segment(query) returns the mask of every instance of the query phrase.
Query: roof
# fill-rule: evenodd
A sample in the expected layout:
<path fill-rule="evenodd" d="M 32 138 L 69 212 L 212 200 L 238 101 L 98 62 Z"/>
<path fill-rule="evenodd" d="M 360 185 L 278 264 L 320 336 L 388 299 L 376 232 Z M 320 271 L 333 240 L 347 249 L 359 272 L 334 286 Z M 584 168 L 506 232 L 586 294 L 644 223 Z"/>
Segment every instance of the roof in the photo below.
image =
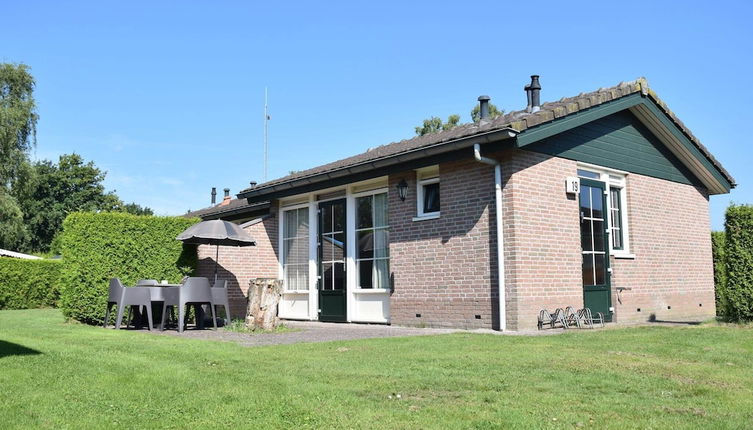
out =
<path fill-rule="evenodd" d="M 227 216 L 264 209 L 269 206 L 269 202 L 248 203 L 248 200 L 244 198 L 232 199 L 226 205 L 219 204 L 198 210 L 189 212 L 184 215 L 185 218 L 198 217 L 204 219 L 215 219 Z"/>
<path fill-rule="evenodd" d="M 520 133 L 540 125 L 625 97 L 635 94 L 650 98 L 672 122 L 726 179 L 733 188 L 735 184 L 734 179 L 704 146 L 649 87 L 645 78 L 640 78 L 633 81 L 621 83 L 613 87 L 605 88 L 552 102 L 543 103 L 538 112 L 529 112 L 525 110 L 513 111 L 489 121 L 461 125 L 450 130 L 432 133 L 376 147 L 360 154 L 292 174 L 245 189 L 238 194 L 239 197 L 262 197 L 287 184 L 313 182 L 323 180 L 337 172 L 345 172 L 356 167 L 372 164 L 385 159 L 398 157 L 405 154 L 498 131 L 508 130 L 514 133 Z"/>
<path fill-rule="evenodd" d="M 43 258 L 37 256 L 16 252 L 3 249 L 0 249 L 0 256 L 7 257 L 35 260 L 37 259 L 41 259 Z"/>

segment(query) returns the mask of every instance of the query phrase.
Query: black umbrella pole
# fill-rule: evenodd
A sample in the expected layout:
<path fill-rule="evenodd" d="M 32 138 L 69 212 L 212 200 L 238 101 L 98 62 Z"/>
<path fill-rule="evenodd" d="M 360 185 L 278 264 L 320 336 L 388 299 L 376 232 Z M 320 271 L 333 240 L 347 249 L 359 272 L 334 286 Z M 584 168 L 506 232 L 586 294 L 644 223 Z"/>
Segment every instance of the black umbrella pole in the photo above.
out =
<path fill-rule="evenodd" d="M 214 269 L 214 280 L 213 285 L 216 285 L 217 281 L 217 275 L 218 261 L 219 249 L 219 245 L 217 245 L 216 248 L 215 268 Z"/>

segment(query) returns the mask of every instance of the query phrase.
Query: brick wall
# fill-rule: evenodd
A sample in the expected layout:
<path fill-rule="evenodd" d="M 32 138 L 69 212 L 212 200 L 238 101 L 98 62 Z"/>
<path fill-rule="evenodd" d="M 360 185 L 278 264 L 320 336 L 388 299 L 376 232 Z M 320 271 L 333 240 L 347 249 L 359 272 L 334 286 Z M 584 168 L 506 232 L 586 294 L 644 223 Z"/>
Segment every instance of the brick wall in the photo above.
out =
<path fill-rule="evenodd" d="M 627 177 L 628 219 L 631 249 L 635 259 L 611 259 L 612 275 L 612 297 L 616 322 L 637 322 L 651 319 L 683 321 L 713 317 L 715 313 L 708 204 L 708 196 L 705 191 L 692 186 L 630 173 Z M 538 311 L 543 308 L 551 310 L 570 305 L 578 308 L 583 306 L 578 200 L 565 194 L 564 179 L 578 174 L 575 161 L 519 150 L 502 157 L 505 177 L 504 206 L 506 281 L 508 300 L 508 329 L 526 330 L 535 328 Z M 618 294 L 617 287 L 632 288 Z"/>
<path fill-rule="evenodd" d="M 517 150 L 502 157 L 504 181 L 503 202 L 503 216 L 505 240 L 506 289 L 508 307 L 508 330 L 527 330 L 536 328 L 538 312 L 543 308 L 553 311 L 557 308 L 566 306 L 583 307 L 579 211 L 577 198 L 565 194 L 565 177 L 576 175 L 576 165 L 574 161 L 526 151 Z"/>
<path fill-rule="evenodd" d="M 244 295 L 248 289 L 250 279 L 261 277 L 278 278 L 277 235 L 278 217 L 274 215 L 245 229 L 256 241 L 258 245 L 251 247 L 219 247 L 218 279 L 224 279 L 228 281 L 228 290 L 231 308 L 231 314 L 233 318 L 245 318 L 246 306 L 246 300 Z M 198 247 L 199 262 L 196 276 L 206 277 L 213 281 L 216 246 L 202 245 Z"/>
<path fill-rule="evenodd" d="M 400 325 L 439 326 L 478 328 L 491 328 L 497 326 L 496 287 L 496 251 L 496 232 L 494 228 L 494 168 L 471 160 L 440 164 L 440 219 L 412 221 L 416 214 L 416 173 L 411 171 L 389 176 L 389 186 L 392 191 L 403 178 L 410 185 L 406 201 L 401 201 L 393 191 L 389 195 L 389 210 L 391 271 L 394 277 L 394 291 L 391 297 L 391 323 Z"/>
<path fill-rule="evenodd" d="M 652 319 L 672 321 L 685 321 L 715 317 L 715 309 L 708 195 L 705 190 L 692 186 L 634 174 L 627 176 L 627 188 L 630 246 L 635 259 L 612 259 L 613 275 L 612 279 L 613 299 L 617 322 L 637 322 Z M 617 296 L 617 287 L 626 287 L 632 290 L 622 292 Z"/>

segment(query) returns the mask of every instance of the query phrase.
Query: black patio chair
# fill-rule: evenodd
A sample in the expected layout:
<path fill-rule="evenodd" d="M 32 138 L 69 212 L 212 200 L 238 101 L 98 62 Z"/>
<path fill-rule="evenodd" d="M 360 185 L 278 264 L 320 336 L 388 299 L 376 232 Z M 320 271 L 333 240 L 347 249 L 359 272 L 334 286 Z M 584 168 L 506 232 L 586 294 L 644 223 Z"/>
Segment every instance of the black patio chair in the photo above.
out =
<path fill-rule="evenodd" d="M 129 306 L 129 314 L 128 318 L 130 318 L 130 311 L 132 306 L 144 307 L 147 313 L 149 328 L 151 331 L 152 323 L 151 298 L 149 289 L 131 288 L 124 287 L 118 278 L 112 278 L 109 285 L 108 298 L 106 311 L 102 327 L 106 327 L 109 318 L 111 307 L 116 304 L 118 310 L 114 329 L 119 329 L 121 324 L 124 311 L 126 306 Z"/>

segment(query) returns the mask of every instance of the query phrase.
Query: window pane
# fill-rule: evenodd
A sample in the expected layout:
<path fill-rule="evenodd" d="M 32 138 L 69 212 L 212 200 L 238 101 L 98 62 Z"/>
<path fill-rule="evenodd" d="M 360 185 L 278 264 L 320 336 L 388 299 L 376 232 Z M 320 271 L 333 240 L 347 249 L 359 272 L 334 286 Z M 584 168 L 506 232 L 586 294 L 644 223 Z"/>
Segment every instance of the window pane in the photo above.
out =
<path fill-rule="evenodd" d="M 357 199 L 357 229 L 369 228 L 373 226 L 372 196 L 365 197 L 361 197 Z"/>
<path fill-rule="evenodd" d="M 593 233 L 593 245 L 595 251 L 604 251 L 605 245 L 604 240 L 605 242 L 605 234 L 606 234 L 604 225 L 604 221 L 594 221 L 592 226 L 593 230 L 592 235 Z"/>
<path fill-rule="evenodd" d="M 364 260 L 358 262 L 358 266 L 359 280 L 358 285 L 362 288 L 372 288 L 373 278 L 373 260 Z"/>
<path fill-rule="evenodd" d="M 374 262 L 375 270 L 375 274 L 374 278 L 376 283 L 375 288 L 386 289 L 390 288 L 389 281 L 389 261 L 385 259 L 383 260 L 377 260 Z"/>
<path fill-rule="evenodd" d="M 344 205 L 340 204 L 335 204 L 337 205 L 332 206 L 333 212 L 333 231 L 344 231 L 345 220 Z"/>
<path fill-rule="evenodd" d="M 602 190 L 596 187 L 591 187 L 591 200 L 592 214 L 593 218 L 598 218 L 600 219 L 604 217 L 603 211 Z"/>
<path fill-rule="evenodd" d="M 582 267 L 583 277 L 583 285 L 594 285 L 593 260 L 593 254 L 583 254 L 583 263 Z"/>
<path fill-rule="evenodd" d="M 345 233 L 335 233 L 333 236 L 333 260 L 340 261 L 344 259 Z"/>
<path fill-rule="evenodd" d="M 583 251 L 592 251 L 592 232 L 591 230 L 592 224 L 590 220 L 584 220 L 581 224 L 581 243 Z"/>
<path fill-rule="evenodd" d="M 297 284 L 298 284 L 296 289 L 301 290 L 308 290 L 308 265 L 301 265 L 297 267 Z"/>
<path fill-rule="evenodd" d="M 605 257 L 602 253 L 594 255 L 595 265 L 595 285 L 601 285 L 605 284 L 606 272 L 605 261 Z"/>
<path fill-rule="evenodd" d="M 308 208 L 302 208 L 297 211 L 297 223 L 296 236 L 308 236 L 308 228 L 309 224 L 308 219 Z"/>
<path fill-rule="evenodd" d="M 622 230 L 620 229 L 612 229 L 612 234 L 613 248 L 617 249 L 621 249 L 623 248 L 622 241 Z"/>
<path fill-rule="evenodd" d="M 590 194 L 591 187 L 587 186 L 582 186 L 580 193 L 580 205 L 581 217 L 591 217 L 591 211 L 590 198 L 591 192 Z"/>
<path fill-rule="evenodd" d="M 333 263 L 322 263 L 322 277 L 323 285 L 322 290 L 333 290 L 333 266 L 332 268 Z"/>
<path fill-rule="evenodd" d="M 440 211 L 440 194 L 439 183 L 434 183 L 432 184 L 423 185 L 424 200 L 423 213 L 429 213 L 436 212 Z"/>
<path fill-rule="evenodd" d="M 374 234 L 373 230 L 364 231 L 358 232 L 358 241 L 357 258 L 361 259 L 364 258 L 373 258 L 374 254 Z"/>
<path fill-rule="evenodd" d="M 321 230 L 324 233 L 328 233 L 333 231 L 332 226 L 333 226 L 332 219 L 332 207 L 327 205 L 320 206 Z"/>
<path fill-rule="evenodd" d="M 297 210 L 284 211 L 284 227 L 283 238 L 289 238 L 295 236 L 295 230 L 297 223 Z"/>
<path fill-rule="evenodd" d="M 578 169 L 577 172 L 578 176 L 586 178 L 596 179 L 600 179 L 600 174 L 598 173 L 585 170 L 581 169 Z"/>
<path fill-rule="evenodd" d="M 388 214 L 387 193 L 380 194 L 374 195 L 374 220 L 373 225 L 377 227 L 382 227 L 388 225 Z"/>
<path fill-rule="evenodd" d="M 334 284 L 333 289 L 338 290 L 343 290 L 345 287 L 345 276 L 344 263 L 334 263 Z"/>
<path fill-rule="evenodd" d="M 386 229 L 376 229 L 373 234 L 374 241 L 373 254 L 375 258 L 384 258 L 389 257 L 389 231 Z"/>

